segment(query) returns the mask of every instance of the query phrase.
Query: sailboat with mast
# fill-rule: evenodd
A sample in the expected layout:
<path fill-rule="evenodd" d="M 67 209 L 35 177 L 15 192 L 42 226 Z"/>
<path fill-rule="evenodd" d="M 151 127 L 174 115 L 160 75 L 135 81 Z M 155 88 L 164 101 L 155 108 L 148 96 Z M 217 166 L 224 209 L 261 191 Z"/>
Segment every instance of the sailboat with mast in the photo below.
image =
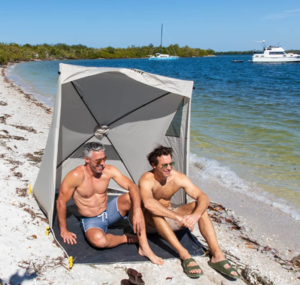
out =
<path fill-rule="evenodd" d="M 156 53 L 154 57 L 154 55 L 151 55 L 149 58 L 149 60 L 176 60 L 180 57 L 178 56 L 177 56 L 174 50 L 175 56 L 171 56 L 168 54 L 162 54 L 162 46 L 163 30 L 163 23 L 161 26 L 161 40 L 160 49 L 160 53 Z"/>

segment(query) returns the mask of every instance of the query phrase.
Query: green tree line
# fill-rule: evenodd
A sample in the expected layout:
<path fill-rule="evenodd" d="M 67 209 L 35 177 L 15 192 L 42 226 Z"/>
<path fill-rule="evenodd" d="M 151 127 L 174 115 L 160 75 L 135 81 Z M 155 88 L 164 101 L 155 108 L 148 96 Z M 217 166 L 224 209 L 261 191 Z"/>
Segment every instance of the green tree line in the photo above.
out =
<path fill-rule="evenodd" d="M 144 58 L 159 52 L 166 53 L 173 55 L 177 55 L 181 57 L 197 57 L 210 55 L 214 55 L 214 50 L 208 49 L 192 48 L 188 46 L 181 47 L 177 44 L 166 47 L 156 47 L 152 44 L 145 46 L 132 46 L 125 48 L 115 48 L 110 46 L 103 48 L 91 48 L 84 45 L 68 45 L 61 43 L 53 45 L 46 44 L 34 45 L 27 44 L 21 45 L 14 43 L 4 44 L 6 43 L 0 43 L 0 64 L 6 64 L 9 62 L 28 61 L 35 60 L 72 59 L 95 59 L 102 58 L 107 59 L 130 58 Z"/>

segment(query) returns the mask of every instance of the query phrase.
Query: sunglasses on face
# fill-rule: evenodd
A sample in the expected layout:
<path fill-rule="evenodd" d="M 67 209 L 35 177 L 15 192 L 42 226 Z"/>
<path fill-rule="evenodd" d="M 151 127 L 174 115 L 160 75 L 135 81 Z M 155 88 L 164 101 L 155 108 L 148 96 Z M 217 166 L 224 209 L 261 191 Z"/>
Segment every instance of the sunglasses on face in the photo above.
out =
<path fill-rule="evenodd" d="M 101 163 L 106 161 L 107 157 L 103 157 L 105 158 L 102 158 L 94 160 L 90 159 L 90 160 L 94 162 L 97 166 L 101 164 Z"/>
<path fill-rule="evenodd" d="M 171 168 L 172 167 L 175 165 L 175 162 L 171 162 L 171 163 L 162 164 L 162 167 L 160 168 L 164 169 L 168 167 L 169 164 Z"/>

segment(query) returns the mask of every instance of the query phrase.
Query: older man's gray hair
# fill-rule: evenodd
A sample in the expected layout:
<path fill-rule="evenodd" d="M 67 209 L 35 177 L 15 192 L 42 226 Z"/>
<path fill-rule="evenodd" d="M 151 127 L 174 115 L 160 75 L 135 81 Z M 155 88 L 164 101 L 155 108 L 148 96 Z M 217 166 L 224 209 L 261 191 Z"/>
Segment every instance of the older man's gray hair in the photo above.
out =
<path fill-rule="evenodd" d="M 92 151 L 103 151 L 103 152 L 105 151 L 105 147 L 102 143 L 96 142 L 89 142 L 85 144 L 83 148 L 83 152 L 84 156 L 91 158 L 92 154 L 91 156 Z"/>

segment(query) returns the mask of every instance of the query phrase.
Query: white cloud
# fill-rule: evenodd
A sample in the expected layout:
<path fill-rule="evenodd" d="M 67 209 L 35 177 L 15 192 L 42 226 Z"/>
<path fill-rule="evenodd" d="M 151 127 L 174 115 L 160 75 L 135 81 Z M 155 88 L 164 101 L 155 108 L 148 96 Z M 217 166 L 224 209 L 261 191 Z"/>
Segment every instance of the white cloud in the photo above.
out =
<path fill-rule="evenodd" d="M 280 19 L 288 17 L 291 17 L 300 16 L 300 9 L 295 9 L 293 10 L 288 10 L 281 12 L 283 13 L 278 14 L 274 14 L 268 15 L 263 18 L 265 20 L 273 20 Z"/>

